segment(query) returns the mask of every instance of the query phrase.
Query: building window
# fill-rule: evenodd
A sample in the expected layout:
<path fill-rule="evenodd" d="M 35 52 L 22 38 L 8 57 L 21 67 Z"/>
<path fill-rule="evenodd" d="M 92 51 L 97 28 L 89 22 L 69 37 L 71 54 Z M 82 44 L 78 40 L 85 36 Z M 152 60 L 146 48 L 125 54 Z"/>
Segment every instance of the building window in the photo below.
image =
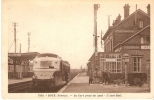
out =
<path fill-rule="evenodd" d="M 139 28 L 143 28 L 143 21 L 139 21 Z"/>
<path fill-rule="evenodd" d="M 141 57 L 136 57 L 132 58 L 134 59 L 134 72 L 140 72 L 141 70 Z"/>
<path fill-rule="evenodd" d="M 141 44 L 149 44 L 150 42 L 150 37 L 148 36 L 146 37 L 141 37 Z"/>
<path fill-rule="evenodd" d="M 144 44 L 144 40 L 142 36 L 141 39 L 141 44 Z"/>
<path fill-rule="evenodd" d="M 106 54 L 102 57 L 104 58 L 100 58 L 104 60 L 102 60 L 103 64 L 100 65 L 102 65 L 104 70 L 108 70 L 112 73 L 121 73 L 122 71 L 122 60 L 120 59 L 122 59 L 120 54 Z"/>
<path fill-rule="evenodd" d="M 150 37 L 146 37 L 147 44 L 148 43 L 150 43 Z"/>

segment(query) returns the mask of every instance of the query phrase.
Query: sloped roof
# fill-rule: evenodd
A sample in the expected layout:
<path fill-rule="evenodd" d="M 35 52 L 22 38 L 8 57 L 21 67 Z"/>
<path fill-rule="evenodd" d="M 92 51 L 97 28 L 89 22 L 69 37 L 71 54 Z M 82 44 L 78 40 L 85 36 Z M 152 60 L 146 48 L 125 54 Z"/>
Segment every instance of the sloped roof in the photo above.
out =
<path fill-rule="evenodd" d="M 93 58 L 95 53 L 94 52 L 88 61 L 91 61 Z"/>
<path fill-rule="evenodd" d="M 117 27 L 118 25 L 125 21 L 136 13 L 140 11 L 141 12 L 145 15 L 150 18 L 150 16 L 146 13 L 140 9 L 137 10 L 126 18 L 119 22 L 117 25 L 113 26 L 113 28 Z"/>
<path fill-rule="evenodd" d="M 115 48 L 120 45 L 125 43 L 136 36 L 137 35 L 139 34 L 146 29 L 150 27 L 150 25 L 149 25 L 145 27 L 130 37 L 124 41 L 120 43 L 113 48 Z"/>
<path fill-rule="evenodd" d="M 136 13 L 139 12 L 143 13 L 145 15 L 150 18 L 150 16 L 146 13 L 140 9 L 137 10 L 130 15 L 126 18 L 124 19 L 114 26 L 108 29 L 106 33 L 103 37 L 103 39 L 102 37 L 103 41 L 106 36 L 109 30 L 114 28 L 118 26 L 119 25 L 124 22 Z"/>

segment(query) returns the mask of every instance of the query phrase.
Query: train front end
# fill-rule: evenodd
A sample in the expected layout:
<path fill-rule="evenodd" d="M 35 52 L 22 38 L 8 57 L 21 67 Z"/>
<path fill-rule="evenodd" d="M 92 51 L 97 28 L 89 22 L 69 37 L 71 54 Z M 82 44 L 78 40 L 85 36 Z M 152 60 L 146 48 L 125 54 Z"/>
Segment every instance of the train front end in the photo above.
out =
<path fill-rule="evenodd" d="M 55 84 L 55 73 L 59 71 L 60 71 L 60 66 L 61 60 L 57 55 L 49 54 L 39 54 L 38 57 L 37 55 L 33 61 L 34 64 L 33 69 L 34 74 L 32 78 L 33 86 L 42 87 L 51 87 L 59 85 L 62 85 L 59 83 L 60 84 Z"/>

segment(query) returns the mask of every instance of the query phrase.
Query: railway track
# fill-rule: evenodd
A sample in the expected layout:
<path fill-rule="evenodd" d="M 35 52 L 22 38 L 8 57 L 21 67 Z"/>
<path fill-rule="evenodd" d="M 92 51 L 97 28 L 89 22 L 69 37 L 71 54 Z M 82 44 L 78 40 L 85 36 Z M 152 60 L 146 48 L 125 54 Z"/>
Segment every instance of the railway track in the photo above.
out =
<path fill-rule="evenodd" d="M 25 82 L 17 83 L 8 85 L 8 93 L 21 93 L 21 91 L 25 90 L 31 87 L 32 81 L 27 81 Z"/>
<path fill-rule="evenodd" d="M 8 87 L 8 93 L 56 93 L 62 88 L 66 85 L 67 84 L 65 84 L 61 86 L 55 87 L 51 89 L 47 88 L 35 88 L 35 89 L 31 87 L 32 81 L 27 81 L 25 82 L 17 83 L 13 84 L 9 84 Z M 75 72 L 71 73 L 71 76 L 69 81 L 70 81 L 80 72 Z"/>
<path fill-rule="evenodd" d="M 31 93 L 56 93 L 62 88 L 66 85 L 66 83 L 63 85 L 51 88 L 45 88 L 47 87 L 41 88 L 37 88 L 33 89 L 31 88 L 26 92 Z M 70 74 L 72 75 L 71 76 L 69 81 L 67 82 L 69 82 L 77 75 L 78 75 L 79 72 L 74 72 Z"/>

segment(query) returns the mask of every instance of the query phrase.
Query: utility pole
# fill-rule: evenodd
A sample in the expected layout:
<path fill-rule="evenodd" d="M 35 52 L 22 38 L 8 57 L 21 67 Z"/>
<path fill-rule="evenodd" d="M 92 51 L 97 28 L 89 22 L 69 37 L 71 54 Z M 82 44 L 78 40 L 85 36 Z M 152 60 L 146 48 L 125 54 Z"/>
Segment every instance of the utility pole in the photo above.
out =
<path fill-rule="evenodd" d="M 102 45 L 103 46 L 102 38 L 102 34 L 104 34 L 101 29 L 101 46 L 103 49 Z"/>
<path fill-rule="evenodd" d="M 136 8 L 135 15 L 134 28 L 136 34 L 137 31 L 137 5 L 136 3 Z"/>
<path fill-rule="evenodd" d="M 21 52 L 21 42 L 20 44 L 20 54 Z"/>
<path fill-rule="evenodd" d="M 112 15 L 107 15 L 108 17 L 108 30 L 110 27 L 110 19 Z"/>
<path fill-rule="evenodd" d="M 94 51 L 95 55 L 95 62 L 94 60 L 95 64 L 94 63 L 96 69 L 97 67 L 98 69 L 98 52 L 97 39 L 98 38 L 97 33 L 97 11 L 100 6 L 100 4 L 94 4 L 94 35 L 92 35 L 96 38 L 94 38 L 95 52 Z"/>
<path fill-rule="evenodd" d="M 15 47 L 15 55 L 16 53 L 16 29 L 17 23 L 15 23 L 17 22 L 13 23 L 14 29 L 14 35 Z"/>
<path fill-rule="evenodd" d="M 97 46 L 97 11 L 100 6 L 100 4 L 94 4 L 94 33 L 95 39 L 94 37 L 95 41 L 94 39 L 95 45 L 95 51 L 96 53 L 98 49 Z"/>
<path fill-rule="evenodd" d="M 30 32 L 28 32 L 28 52 L 30 52 Z"/>
<path fill-rule="evenodd" d="M 94 64 L 94 68 L 96 72 L 97 73 L 98 73 L 99 64 L 98 60 L 99 62 L 98 57 L 98 52 L 97 39 L 98 38 L 97 33 L 97 11 L 100 6 L 100 4 L 94 4 L 94 36 L 93 34 L 94 38 L 94 42 L 95 52 L 94 51 L 95 57 Z M 98 83 L 99 78 L 97 77 L 99 76 L 94 76 L 94 83 Z M 96 75 L 97 75 L 98 74 L 96 74 Z"/>
<path fill-rule="evenodd" d="M 108 28 L 110 28 L 110 15 L 108 15 Z"/>
<path fill-rule="evenodd" d="M 15 22 L 13 23 L 14 29 L 14 35 L 15 47 L 15 57 L 16 55 L 16 29 L 17 23 Z M 16 78 L 16 56 L 14 59 L 14 78 Z"/>

